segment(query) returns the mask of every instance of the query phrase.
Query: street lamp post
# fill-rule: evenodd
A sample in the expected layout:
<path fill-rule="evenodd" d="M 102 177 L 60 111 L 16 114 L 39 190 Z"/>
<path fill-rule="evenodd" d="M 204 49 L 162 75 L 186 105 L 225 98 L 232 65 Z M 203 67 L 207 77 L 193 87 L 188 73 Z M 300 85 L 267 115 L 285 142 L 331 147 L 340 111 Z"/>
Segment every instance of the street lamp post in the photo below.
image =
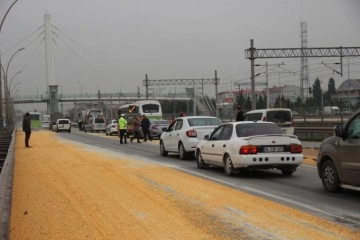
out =
<path fill-rule="evenodd" d="M 3 125 L 2 121 L 3 119 L 3 103 L 2 90 L 2 86 L 1 77 L 2 73 L 1 69 L 3 70 L 2 64 L 1 61 L 1 49 L 0 51 L 0 129 L 2 129 Z M 18 0 L 15 0 L 8 9 L 5 14 L 0 24 L 0 33 L 5 20 L 12 7 L 13 7 Z"/>
<path fill-rule="evenodd" d="M 12 55 L 8 63 L 5 71 L 4 82 L 5 103 L 6 119 L 8 123 L 10 119 L 11 120 L 9 116 L 9 88 L 7 79 L 8 77 L 8 71 L 10 64 L 12 60 L 15 56 L 16 54 L 25 49 L 26 48 L 20 48 Z M 15 75 L 18 73 L 19 73 L 18 71 Z M 11 83 L 11 81 L 9 82 Z"/>

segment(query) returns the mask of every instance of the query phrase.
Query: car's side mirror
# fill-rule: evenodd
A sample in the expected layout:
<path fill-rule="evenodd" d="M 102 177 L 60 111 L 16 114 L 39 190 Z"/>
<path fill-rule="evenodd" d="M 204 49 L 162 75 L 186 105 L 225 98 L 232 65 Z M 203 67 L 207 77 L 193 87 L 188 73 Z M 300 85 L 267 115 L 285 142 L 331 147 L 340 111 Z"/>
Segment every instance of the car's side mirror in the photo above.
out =
<path fill-rule="evenodd" d="M 204 137 L 204 141 L 205 140 L 209 141 L 210 140 L 210 136 L 209 135 L 205 135 Z"/>
<path fill-rule="evenodd" d="M 334 127 L 335 135 L 338 137 L 343 137 L 344 131 L 343 130 L 343 126 L 342 125 L 338 125 Z"/>

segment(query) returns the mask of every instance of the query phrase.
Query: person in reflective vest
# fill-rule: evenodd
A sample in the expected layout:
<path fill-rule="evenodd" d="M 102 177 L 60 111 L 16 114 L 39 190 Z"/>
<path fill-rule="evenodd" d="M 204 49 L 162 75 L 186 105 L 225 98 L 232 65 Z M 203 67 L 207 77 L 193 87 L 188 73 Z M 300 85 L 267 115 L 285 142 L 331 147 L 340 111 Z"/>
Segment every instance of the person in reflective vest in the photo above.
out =
<path fill-rule="evenodd" d="M 127 120 L 123 117 L 126 115 L 122 114 L 121 115 L 121 116 L 118 121 L 119 129 L 120 140 L 120 144 L 124 144 L 123 143 L 127 144 Z"/>

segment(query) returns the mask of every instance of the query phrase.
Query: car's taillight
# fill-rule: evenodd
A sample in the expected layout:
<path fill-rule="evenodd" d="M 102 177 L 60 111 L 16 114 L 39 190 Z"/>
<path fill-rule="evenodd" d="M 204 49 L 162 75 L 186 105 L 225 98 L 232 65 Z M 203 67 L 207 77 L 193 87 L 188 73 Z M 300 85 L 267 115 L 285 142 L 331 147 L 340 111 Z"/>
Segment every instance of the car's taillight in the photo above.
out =
<path fill-rule="evenodd" d="M 159 128 L 157 127 L 159 126 L 155 125 L 151 127 L 153 128 L 151 129 L 157 130 Z"/>
<path fill-rule="evenodd" d="M 244 145 L 246 146 L 241 146 L 239 153 L 242 154 L 257 154 L 257 150 L 256 146 L 252 145 Z"/>
<path fill-rule="evenodd" d="M 186 132 L 186 136 L 189 137 L 197 137 L 197 133 L 196 130 L 189 130 L 187 131 Z"/>
<path fill-rule="evenodd" d="M 262 119 L 262 121 L 267 121 L 267 117 L 265 115 Z"/>
<path fill-rule="evenodd" d="M 290 146 L 290 152 L 293 153 L 302 153 L 302 145 L 294 144 Z"/>

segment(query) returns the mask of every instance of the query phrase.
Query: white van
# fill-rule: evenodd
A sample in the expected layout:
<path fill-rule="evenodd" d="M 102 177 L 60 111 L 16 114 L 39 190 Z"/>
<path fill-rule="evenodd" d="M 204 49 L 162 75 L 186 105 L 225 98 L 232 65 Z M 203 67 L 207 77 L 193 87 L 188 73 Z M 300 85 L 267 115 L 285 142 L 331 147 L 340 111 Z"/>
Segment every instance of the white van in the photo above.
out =
<path fill-rule="evenodd" d="M 264 121 L 273 122 L 277 124 L 286 134 L 294 134 L 293 117 L 291 109 L 283 108 L 274 108 L 270 109 L 263 109 L 253 110 L 246 113 L 244 117 L 244 121 Z"/>

